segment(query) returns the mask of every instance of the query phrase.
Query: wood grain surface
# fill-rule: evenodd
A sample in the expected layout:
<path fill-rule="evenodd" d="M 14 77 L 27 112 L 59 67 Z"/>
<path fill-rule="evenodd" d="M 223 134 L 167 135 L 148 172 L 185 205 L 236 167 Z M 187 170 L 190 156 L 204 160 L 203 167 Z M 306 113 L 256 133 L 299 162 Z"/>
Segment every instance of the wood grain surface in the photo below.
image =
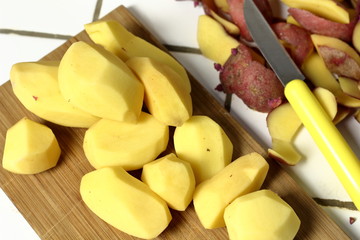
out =
<path fill-rule="evenodd" d="M 57 166 L 50 170 L 36 175 L 19 175 L 8 172 L 0 167 L 0 186 L 40 237 L 42 239 L 59 239 L 63 240 L 72 239 L 137 239 L 118 230 L 101 220 L 86 207 L 79 194 L 79 185 L 82 176 L 93 169 L 86 159 L 82 149 L 82 143 L 85 129 L 70 128 L 59 126 L 45 121 L 28 112 L 17 99 L 12 91 L 10 81 L 0 87 L 0 159 L 2 159 L 6 132 L 8 128 L 25 116 L 29 118 L 45 124 L 53 130 L 62 149 L 62 154 Z M 282 168 L 270 159 L 267 159 L 270 165 L 270 170 L 263 187 L 273 190 L 292 206 L 302 221 L 301 227 L 295 239 L 349 239 L 348 237 Z M 205 89 L 197 80 L 190 76 L 192 87 L 192 95 L 195 115 L 208 115 L 220 124 L 233 142 L 234 148 L 233 158 L 255 151 L 267 158 L 266 152 L 244 129 Z M 171 211 L 173 219 L 167 229 L 157 239 L 195 239 L 229 239 L 225 228 L 207 230 L 202 227 L 191 204 L 185 212 Z M 103 18 L 117 20 L 133 33 L 155 44 L 164 49 L 164 48 L 125 7 L 120 6 Z M 72 43 L 79 40 L 90 41 L 85 32 L 81 32 L 42 59 L 49 60 L 58 60 Z M 173 151 L 171 143 L 167 151 Z M 137 177 L 140 172 L 131 172 Z"/>

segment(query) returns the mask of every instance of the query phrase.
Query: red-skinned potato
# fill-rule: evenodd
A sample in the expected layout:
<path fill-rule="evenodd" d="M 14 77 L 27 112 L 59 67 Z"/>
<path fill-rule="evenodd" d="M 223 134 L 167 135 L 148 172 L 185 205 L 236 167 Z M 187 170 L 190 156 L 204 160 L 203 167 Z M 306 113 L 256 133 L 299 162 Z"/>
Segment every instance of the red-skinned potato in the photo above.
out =
<path fill-rule="evenodd" d="M 289 8 L 288 11 L 291 16 L 305 29 L 312 33 L 324 35 L 337 38 L 350 43 L 352 37 L 352 33 L 355 25 L 355 21 L 353 20 L 347 24 L 335 22 L 318 16 L 309 11 L 297 8 Z"/>
<path fill-rule="evenodd" d="M 229 58 L 224 65 L 220 74 L 220 81 L 225 93 L 234 93 L 250 108 L 260 112 L 268 112 L 281 104 L 284 98 L 283 87 L 273 71 L 267 68 L 262 64 L 254 60 L 248 47 L 242 44 L 240 44 L 236 50 L 233 50 L 233 53 Z"/>
<path fill-rule="evenodd" d="M 305 59 L 312 53 L 314 46 L 310 37 L 309 33 L 304 29 L 298 26 L 291 24 L 283 22 L 278 22 L 271 25 L 273 30 L 279 39 L 285 41 L 288 48 L 291 56 L 297 65 L 301 66 Z"/>

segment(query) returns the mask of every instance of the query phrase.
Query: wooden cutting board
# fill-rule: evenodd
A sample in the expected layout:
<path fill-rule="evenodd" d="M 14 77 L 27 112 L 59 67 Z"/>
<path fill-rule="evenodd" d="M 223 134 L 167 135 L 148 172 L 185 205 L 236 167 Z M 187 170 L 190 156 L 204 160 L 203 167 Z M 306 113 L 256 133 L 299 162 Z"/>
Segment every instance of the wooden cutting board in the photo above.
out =
<path fill-rule="evenodd" d="M 45 124 L 52 128 L 62 149 L 62 155 L 57 167 L 37 175 L 19 175 L 8 172 L 0 167 L 0 186 L 41 238 L 46 239 L 137 239 L 112 227 L 100 219 L 89 210 L 83 202 L 79 193 L 79 185 L 82 176 L 93 169 L 85 157 L 82 148 L 83 135 L 86 129 L 66 128 L 44 121 L 27 111 L 17 99 L 12 91 L 10 82 L 6 82 L 0 89 L 0 159 L 2 159 L 6 132 L 8 128 L 25 116 L 29 118 Z M 308 195 L 297 184 L 281 167 L 270 159 L 268 159 L 270 166 L 269 173 L 263 187 L 274 191 L 293 207 L 303 223 L 295 239 L 350 239 L 344 233 Z M 202 86 L 197 80 L 190 76 L 192 85 L 192 94 L 194 109 L 194 114 L 208 115 L 220 124 L 233 142 L 234 148 L 234 159 L 242 155 L 255 151 L 267 158 L 266 152 L 244 129 Z M 173 219 L 167 229 L 157 239 L 197 239 L 229 239 L 225 228 L 207 230 L 202 227 L 191 204 L 185 212 L 172 211 Z M 132 32 L 164 49 L 164 48 L 125 7 L 120 6 L 103 18 L 117 20 Z M 44 60 L 59 60 L 71 43 L 79 40 L 90 41 L 85 32 L 81 32 L 54 51 L 45 56 Z M 135 175 L 140 173 L 134 171 Z M 169 151 L 174 150 L 170 147 Z"/>

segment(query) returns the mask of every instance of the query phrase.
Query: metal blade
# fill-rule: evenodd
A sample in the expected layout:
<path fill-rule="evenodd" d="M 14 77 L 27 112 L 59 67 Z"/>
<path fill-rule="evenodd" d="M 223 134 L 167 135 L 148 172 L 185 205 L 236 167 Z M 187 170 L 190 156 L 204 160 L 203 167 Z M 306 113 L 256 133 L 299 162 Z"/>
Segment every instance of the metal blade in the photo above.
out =
<path fill-rule="evenodd" d="M 265 58 L 269 64 L 284 86 L 292 80 L 297 79 L 304 80 L 305 76 L 301 72 L 296 65 L 289 55 L 285 48 L 281 45 L 277 37 L 257 7 L 253 0 L 244 0 L 244 15 L 247 26 L 252 37 L 255 42 L 259 48 Z"/>

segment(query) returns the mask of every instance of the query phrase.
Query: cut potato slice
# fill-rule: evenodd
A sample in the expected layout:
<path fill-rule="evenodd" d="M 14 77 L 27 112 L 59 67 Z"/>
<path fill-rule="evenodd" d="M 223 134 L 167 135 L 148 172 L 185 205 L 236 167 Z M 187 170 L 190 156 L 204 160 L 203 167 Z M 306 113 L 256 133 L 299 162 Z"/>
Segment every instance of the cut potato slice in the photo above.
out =
<path fill-rule="evenodd" d="M 44 125 L 36 122 L 27 118 L 23 118 L 7 130 L 2 163 L 4 169 L 14 173 L 23 174 L 34 174 L 42 172 L 56 166 L 61 153 L 61 151 L 56 138 L 51 129 Z"/>
<path fill-rule="evenodd" d="M 169 127 L 155 119 L 152 115 L 142 112 L 137 123 L 130 123 L 104 119 L 100 120 L 86 131 L 83 144 L 85 154 L 92 166 L 97 169 L 105 167 L 121 166 L 126 170 L 133 170 L 142 168 L 143 165 L 155 159 L 162 152 L 166 149 L 169 138 Z"/>

